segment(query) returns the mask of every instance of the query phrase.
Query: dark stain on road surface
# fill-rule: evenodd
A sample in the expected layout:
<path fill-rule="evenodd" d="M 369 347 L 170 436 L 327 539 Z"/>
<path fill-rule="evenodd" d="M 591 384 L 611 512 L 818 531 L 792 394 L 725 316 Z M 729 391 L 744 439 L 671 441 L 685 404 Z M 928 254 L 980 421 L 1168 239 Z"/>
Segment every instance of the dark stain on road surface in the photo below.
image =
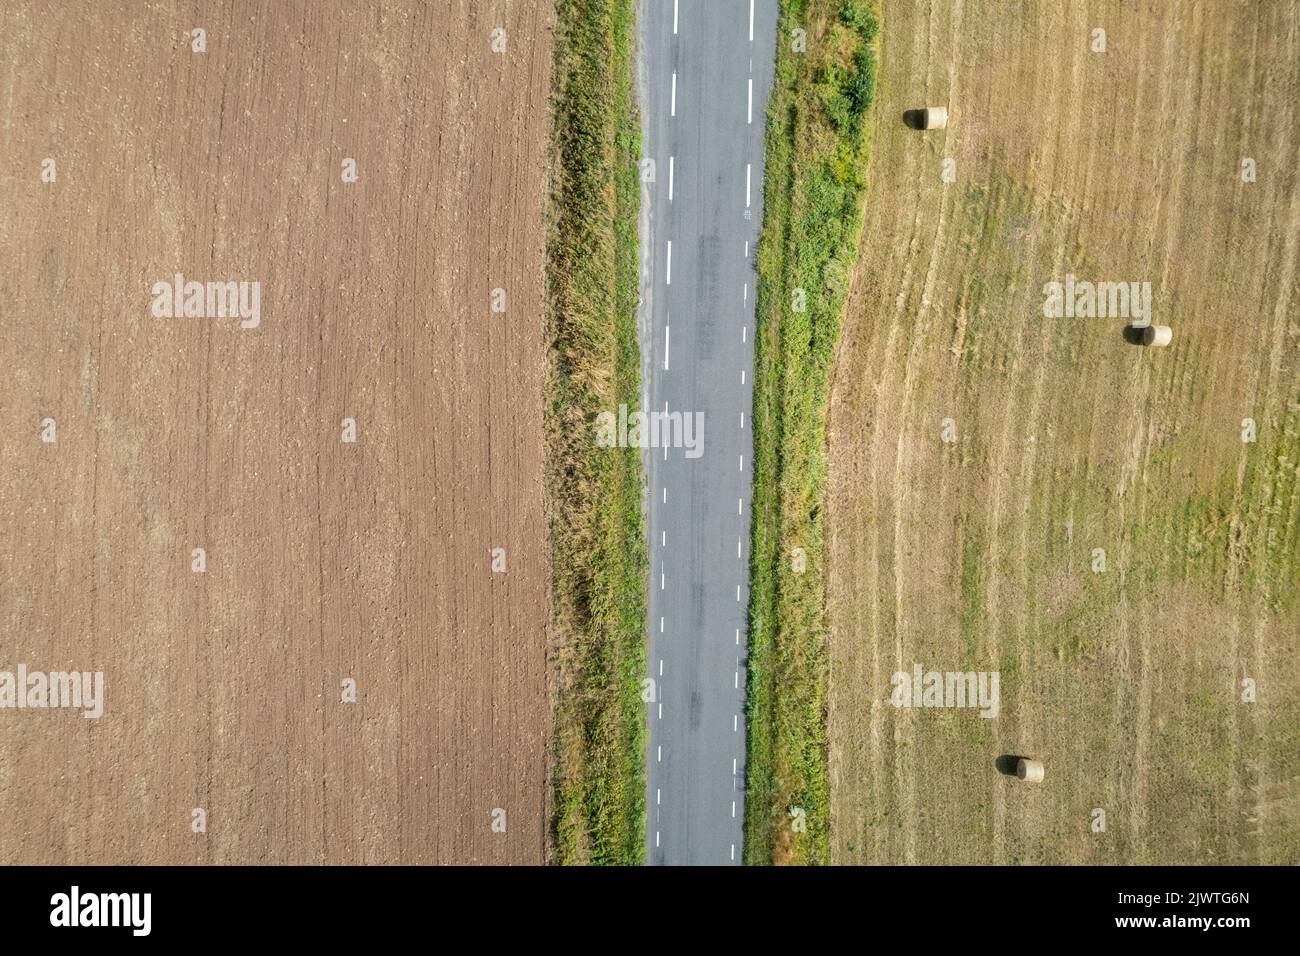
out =
<path fill-rule="evenodd" d="M 696 349 L 700 359 L 709 360 L 714 357 L 715 323 L 719 291 L 719 266 L 721 243 L 717 233 L 699 238 L 699 249 L 697 291 L 697 302 L 699 306 L 695 316 Z"/>

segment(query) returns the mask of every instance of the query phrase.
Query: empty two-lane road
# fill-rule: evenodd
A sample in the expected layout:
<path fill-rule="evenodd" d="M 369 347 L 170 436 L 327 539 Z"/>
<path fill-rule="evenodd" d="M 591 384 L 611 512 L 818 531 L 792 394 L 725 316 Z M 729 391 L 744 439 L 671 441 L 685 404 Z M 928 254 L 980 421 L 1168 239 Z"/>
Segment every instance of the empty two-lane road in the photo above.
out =
<path fill-rule="evenodd" d="M 704 425 L 699 449 L 652 447 L 647 454 L 651 578 L 649 664 L 656 695 L 649 708 L 647 860 L 657 864 L 721 864 L 741 862 L 744 809 L 746 672 L 755 276 L 754 263 L 761 212 L 764 122 L 775 57 L 777 0 L 644 0 L 641 9 L 641 78 L 646 157 L 654 161 L 654 180 L 643 183 L 641 307 L 645 410 L 683 414 Z"/>

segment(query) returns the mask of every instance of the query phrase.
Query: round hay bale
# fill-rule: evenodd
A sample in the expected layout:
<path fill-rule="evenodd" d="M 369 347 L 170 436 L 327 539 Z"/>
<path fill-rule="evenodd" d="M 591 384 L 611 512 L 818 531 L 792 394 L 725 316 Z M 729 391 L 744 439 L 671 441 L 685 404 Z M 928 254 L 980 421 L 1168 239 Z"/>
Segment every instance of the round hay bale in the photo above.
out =
<path fill-rule="evenodd" d="M 1161 347 L 1166 346 L 1171 342 L 1172 336 L 1172 330 L 1170 327 L 1161 325 L 1149 325 L 1143 331 L 1143 336 L 1142 340 L 1144 345 L 1149 346 Z"/>
<path fill-rule="evenodd" d="M 946 107 L 928 107 L 923 112 L 923 117 L 922 128 L 927 130 L 936 129 L 942 129 L 946 128 L 948 117 Z"/>
<path fill-rule="evenodd" d="M 1042 763 L 1038 761 L 1029 759 L 1021 758 L 1017 764 L 1017 775 L 1020 780 L 1028 782 L 1041 782 L 1044 778 L 1044 768 Z"/>

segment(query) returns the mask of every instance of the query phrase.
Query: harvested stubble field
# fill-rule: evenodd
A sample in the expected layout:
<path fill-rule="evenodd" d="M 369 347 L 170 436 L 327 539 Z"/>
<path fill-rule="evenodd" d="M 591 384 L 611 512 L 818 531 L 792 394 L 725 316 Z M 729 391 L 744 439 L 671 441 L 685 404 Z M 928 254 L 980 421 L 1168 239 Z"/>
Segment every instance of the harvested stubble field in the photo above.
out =
<path fill-rule="evenodd" d="M 106 713 L 92 721 L 70 711 L 0 711 L 0 863 L 542 862 L 546 852 L 552 703 L 547 650 L 547 549 L 542 495 L 543 225 L 552 13 L 548 4 L 225 2 L 207 5 L 14 2 L 0 5 L 0 367 L 0 668 L 103 670 Z M 154 318 L 150 287 L 180 272 L 189 280 L 260 281 L 260 326 L 244 330 L 231 318 Z M 342 419 L 356 419 L 357 442 L 341 442 Z M 206 29 L 206 53 L 192 51 L 190 30 Z M 191 832 L 194 808 L 207 811 L 207 833 Z M 505 314 L 490 311 L 495 288 L 507 290 Z M 505 548 L 506 573 L 492 572 L 493 548 Z M 43 419 L 55 419 L 57 442 L 41 441 Z M 357 703 L 341 702 L 346 678 L 357 682 Z M 44 158 L 55 159 L 56 181 L 41 182 Z M 346 158 L 356 159 L 357 183 L 342 181 Z M 202 547 L 208 568 L 192 572 L 192 549 Z M 492 832 L 493 809 L 505 810 L 506 832 Z M 492 51 L 495 27 L 505 28 L 506 50 Z"/>
<path fill-rule="evenodd" d="M 836 861 L 945 863 L 1300 863 L 1300 332 L 1297 254 L 1300 243 L 1300 3 L 885 2 L 864 234 L 835 366 L 829 424 L 828 565 L 831 855 Z M 1122 340 L 1123 318 L 1043 318 L 1044 284 L 1070 275 L 1092 280 L 1151 282 L 1154 320 L 1175 330 L 1169 349 L 1142 349 Z M 894 709 L 889 678 L 917 663 L 938 671 L 1000 671 L 1001 715 L 988 721 L 972 710 Z M 1044 760 L 1047 780 L 1034 786 L 997 773 L 995 758 L 1020 753 Z M 905 108 L 947 105 L 948 130 L 917 133 L 900 122 Z M 1243 679 L 1256 683 L 1257 702 L 1242 702 Z M 1096 27 L 1106 30 L 1106 52 L 1091 51 Z M 1242 182 L 1244 158 L 1256 161 L 1257 180 Z M 1243 443 L 1243 420 L 1254 420 L 1257 440 Z M 943 160 L 955 159 L 955 182 L 943 182 Z M 952 419 L 957 440 L 942 441 L 943 420 Z"/>

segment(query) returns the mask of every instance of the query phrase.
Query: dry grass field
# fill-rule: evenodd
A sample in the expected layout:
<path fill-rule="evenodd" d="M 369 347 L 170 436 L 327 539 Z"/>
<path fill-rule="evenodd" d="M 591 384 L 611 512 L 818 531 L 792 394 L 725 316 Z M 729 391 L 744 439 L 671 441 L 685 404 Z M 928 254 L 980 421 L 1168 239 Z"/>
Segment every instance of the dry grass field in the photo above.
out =
<path fill-rule="evenodd" d="M 831 858 L 843 862 L 992 863 L 1300 863 L 1300 288 L 1296 279 L 1300 235 L 1300 2 L 1040 2 L 885 2 L 864 231 L 834 372 L 828 433 Z M 1123 340 L 1123 318 L 1043 318 L 1044 285 L 1072 273 L 1080 279 L 1151 282 L 1154 321 L 1174 328 L 1171 347 L 1146 350 Z M 919 663 L 934 671 L 1000 671 L 1002 712 L 995 720 L 957 709 L 897 709 L 888 702 L 891 675 Z M 1035 787 L 994 769 L 1001 755 L 1030 755 L 1045 761 L 1046 781 Z M 904 109 L 946 104 L 948 130 L 917 132 L 901 122 Z M 1242 182 L 1244 158 L 1255 160 L 1257 180 Z M 1105 29 L 1106 52 L 1091 51 L 1096 27 Z M 1242 701 L 1243 679 L 1255 681 L 1257 701 Z M 1243 442 L 1243 420 L 1254 420 L 1257 440 Z M 1105 811 L 1105 831 L 1093 832 L 1094 809 Z M 954 182 L 943 181 L 944 160 L 955 160 Z M 942 441 L 944 419 L 951 419 L 956 441 Z M 1094 549 L 1105 549 L 1105 570 L 1094 570 Z"/>
<path fill-rule="evenodd" d="M 0 7 L 0 668 L 103 670 L 105 715 L 90 721 L 71 711 L 0 710 L 0 863 L 539 863 L 546 856 L 552 691 L 547 641 L 547 550 L 543 500 L 543 227 L 552 15 L 550 5 L 511 0 L 478 3 L 242 2 L 53 4 L 15 0 Z M 242 329 L 234 318 L 154 318 L 150 287 L 180 271 L 188 280 L 260 281 L 260 326 Z M 192 833 L 192 809 L 207 810 L 207 833 Z M 356 419 L 357 442 L 341 442 L 342 419 Z M 494 288 L 508 293 L 505 315 L 490 311 Z M 206 29 L 206 53 L 191 50 L 193 27 Z M 493 573 L 491 549 L 505 548 L 506 573 Z M 358 702 L 342 703 L 342 681 L 356 680 Z M 206 572 L 191 571 L 193 548 L 206 549 Z M 506 810 L 506 832 L 492 832 L 493 808 Z M 42 442 L 43 419 L 55 419 L 57 441 Z M 356 159 L 358 182 L 342 181 L 346 158 Z M 492 52 L 495 27 L 506 28 L 506 50 Z M 56 181 L 41 181 L 44 158 L 55 159 Z"/>

